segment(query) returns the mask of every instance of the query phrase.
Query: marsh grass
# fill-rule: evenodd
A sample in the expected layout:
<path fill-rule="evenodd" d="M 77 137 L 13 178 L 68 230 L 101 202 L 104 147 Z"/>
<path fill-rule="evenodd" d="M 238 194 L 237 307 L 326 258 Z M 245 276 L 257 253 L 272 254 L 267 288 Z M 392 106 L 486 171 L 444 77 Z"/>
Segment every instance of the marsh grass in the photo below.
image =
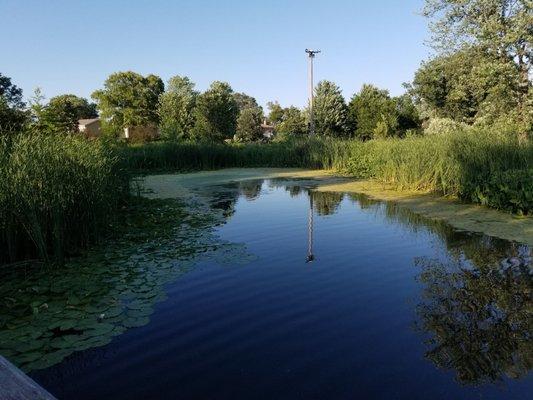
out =
<path fill-rule="evenodd" d="M 61 262 L 66 255 L 74 254 L 91 244 L 98 241 L 101 230 L 109 221 L 125 193 L 127 181 L 119 169 L 119 159 L 114 150 L 102 142 L 93 142 L 70 136 L 20 135 L 10 141 L 5 140 L 0 143 L 0 261 L 7 262 L 36 257 L 43 260 Z"/>
<path fill-rule="evenodd" d="M 129 175 L 159 171 L 176 172 L 218 169 L 232 167 L 291 167 L 334 170 L 359 178 L 374 179 L 400 189 L 416 190 L 458 197 L 468 202 L 478 203 L 520 214 L 533 213 L 533 141 L 520 142 L 507 133 L 471 129 L 449 134 L 366 141 L 346 141 L 324 138 L 305 138 L 266 144 L 238 144 L 169 142 L 129 145 L 108 144 L 104 141 L 91 141 L 71 136 L 48 136 L 32 134 L 21 134 L 10 140 L 0 141 L 0 264 L 33 258 L 61 262 L 66 256 L 75 255 L 100 239 L 117 213 L 117 207 L 129 197 Z"/>
<path fill-rule="evenodd" d="M 363 142 L 354 140 L 349 141 L 324 138 L 303 139 L 267 144 L 224 144 L 163 142 L 123 147 L 121 153 L 125 168 L 142 173 L 157 171 L 189 171 L 236 167 L 291 167 L 325 169 L 333 169 L 360 178 L 369 178 L 379 180 L 399 189 L 415 190 L 449 196 L 456 196 L 464 200 L 518 213 L 530 213 L 533 209 L 533 145 L 531 141 L 520 143 L 512 134 L 476 129 L 471 129 L 450 134 L 423 136 L 415 136 L 403 139 L 386 139 Z"/>

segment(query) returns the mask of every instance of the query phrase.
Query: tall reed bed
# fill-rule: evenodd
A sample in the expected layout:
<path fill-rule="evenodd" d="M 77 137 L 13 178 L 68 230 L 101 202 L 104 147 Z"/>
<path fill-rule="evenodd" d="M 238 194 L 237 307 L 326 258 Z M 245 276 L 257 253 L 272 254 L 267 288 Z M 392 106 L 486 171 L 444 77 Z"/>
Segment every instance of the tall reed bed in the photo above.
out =
<path fill-rule="evenodd" d="M 341 169 L 355 176 L 376 179 L 402 189 L 418 190 L 447 195 L 454 195 L 468 202 L 478 203 L 518 213 L 533 213 L 533 142 L 520 142 L 511 135 L 499 135 L 493 132 L 471 130 L 452 134 L 372 141 L 351 144 L 347 161 Z"/>
<path fill-rule="evenodd" d="M 388 139 L 363 142 L 355 140 L 338 140 L 323 138 L 292 140 L 285 142 L 265 144 L 227 144 L 163 142 L 123 147 L 121 152 L 125 168 L 139 172 L 162 171 L 185 171 L 237 167 L 289 167 L 333 169 L 361 178 L 372 178 L 392 185 L 400 189 L 416 190 L 460 197 L 464 200 L 519 213 L 533 213 L 533 142 L 520 143 L 512 133 L 471 129 L 449 134 L 425 136 L 415 136 L 403 139 Z"/>
<path fill-rule="evenodd" d="M 341 157 L 343 147 L 338 140 L 314 139 L 293 140 L 284 142 L 264 144 L 255 143 L 249 144 L 229 144 L 202 142 L 158 142 L 138 145 L 124 146 L 121 150 L 125 168 L 133 171 L 144 172 L 158 170 L 175 171 L 211 170 L 220 168 L 241 167 L 290 167 L 313 168 L 334 168 Z"/>
<path fill-rule="evenodd" d="M 76 253 L 91 243 L 96 242 L 127 190 L 127 180 L 119 168 L 119 159 L 114 150 L 102 142 L 89 142 L 85 139 L 68 136 L 20 135 L 10 140 L 0 141 L 0 262 L 11 262 L 35 257 L 44 260 L 61 261 L 65 255 Z"/>

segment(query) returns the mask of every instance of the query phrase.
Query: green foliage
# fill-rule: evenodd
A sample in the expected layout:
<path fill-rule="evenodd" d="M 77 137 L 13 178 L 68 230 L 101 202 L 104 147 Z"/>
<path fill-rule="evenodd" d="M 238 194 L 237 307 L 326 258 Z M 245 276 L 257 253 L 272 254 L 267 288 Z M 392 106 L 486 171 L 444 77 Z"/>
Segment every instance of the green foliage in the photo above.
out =
<path fill-rule="evenodd" d="M 0 137 L 20 131 L 27 122 L 28 120 L 28 115 L 25 109 L 25 104 L 22 98 L 22 90 L 12 83 L 10 78 L 5 76 L 0 73 Z"/>
<path fill-rule="evenodd" d="M 314 111 L 314 119 L 316 131 L 319 135 L 335 137 L 342 137 L 347 136 L 347 122 L 348 110 L 343 96 L 339 87 L 332 82 L 324 80 L 319 82 L 315 90 L 315 96 L 313 109 Z"/>
<path fill-rule="evenodd" d="M 282 106 L 276 101 L 277 102 L 268 102 L 267 105 L 268 110 L 269 108 L 268 120 L 270 123 L 276 125 L 282 122 L 284 114 L 284 110 Z"/>
<path fill-rule="evenodd" d="M 519 77 L 518 70 L 514 64 L 506 61 L 496 60 L 475 48 L 470 48 L 452 54 L 438 57 L 422 65 L 420 69 L 416 72 L 410 92 L 417 100 L 426 118 L 433 116 L 453 119 L 459 122 L 471 123 L 483 117 L 491 119 L 509 112 L 518 106 L 518 91 Z"/>
<path fill-rule="evenodd" d="M 40 132 L 57 133 L 73 133 L 78 131 L 78 119 L 94 118 L 97 117 L 96 106 L 94 103 L 89 103 L 86 99 L 70 94 L 66 94 L 51 98 L 47 105 L 36 109 L 36 119 L 34 128 Z"/>
<path fill-rule="evenodd" d="M 0 141 L 0 260 L 13 261 L 36 256 L 42 259 L 53 259 L 61 261 L 65 254 L 71 254 L 98 240 L 100 231 L 105 227 L 125 192 L 125 179 L 118 169 L 118 159 L 110 148 L 103 143 L 91 142 L 75 136 L 48 135 L 36 134 L 20 134 L 10 142 Z"/>
<path fill-rule="evenodd" d="M 263 136 L 261 126 L 263 118 L 262 110 L 258 107 L 251 107 L 242 109 L 237 120 L 237 129 L 235 137 L 237 141 L 244 142 L 250 142 L 262 140 Z"/>
<path fill-rule="evenodd" d="M 246 109 L 253 108 L 260 108 L 255 98 L 244 93 L 234 93 L 233 96 L 237 104 L 240 113 Z"/>
<path fill-rule="evenodd" d="M 211 84 L 209 89 L 198 97 L 197 104 L 195 111 L 196 122 L 193 131 L 193 138 L 199 140 L 222 141 L 226 139 L 230 139 L 235 134 L 239 110 L 238 105 L 233 95 L 233 91 L 228 83 L 216 81 Z"/>
<path fill-rule="evenodd" d="M 187 77 L 173 76 L 168 82 L 166 91 L 160 95 L 159 102 L 158 113 L 160 120 L 161 138 L 172 140 L 190 138 L 191 132 L 195 123 L 194 109 L 195 109 L 198 92 L 194 90 L 194 83 Z"/>
<path fill-rule="evenodd" d="M 289 108 L 282 109 L 282 113 L 281 118 L 276 126 L 276 132 L 279 136 L 283 138 L 292 137 L 302 137 L 308 133 L 307 121 L 305 115 L 301 110 L 294 106 L 287 107 Z"/>
<path fill-rule="evenodd" d="M 379 89 L 372 85 L 364 84 L 359 93 L 353 96 L 349 104 L 349 115 L 351 123 L 355 126 L 355 136 L 361 139 L 366 140 L 378 137 L 387 137 L 393 135 L 398 127 L 398 119 L 396 107 L 396 103 L 389 95 L 388 91 Z"/>
<path fill-rule="evenodd" d="M 154 75 L 149 75 L 145 77 L 132 71 L 120 72 L 111 74 L 104 83 L 104 89 L 95 91 L 92 96 L 95 100 L 102 119 L 107 124 L 117 133 L 126 127 L 158 124 L 159 118 L 157 111 L 158 107 L 159 96 L 164 90 L 164 85 L 161 79 Z"/>
<path fill-rule="evenodd" d="M 453 50 L 467 50 L 473 46 L 478 49 L 482 49 L 486 59 L 490 59 L 485 72 L 489 74 L 489 87 L 500 91 L 499 85 L 490 83 L 490 79 L 499 80 L 503 77 L 498 76 L 498 71 L 503 69 L 504 79 L 510 70 L 514 70 L 518 82 L 516 90 L 513 96 L 508 98 L 492 94 L 497 100 L 505 102 L 518 100 L 518 115 L 521 122 L 521 137 L 532 122 L 532 106 L 530 102 L 532 88 L 531 79 L 533 31 L 531 21 L 532 9 L 531 0 L 466 0 L 462 1 L 450 0 L 426 0 L 424 14 L 432 19 L 433 45 L 436 49 L 446 54 Z M 469 63 L 476 63 L 482 60 L 474 59 L 472 55 Z M 464 79 L 473 80 L 465 71 Z M 495 63 L 499 66 L 494 67 L 491 63 Z M 480 73 L 475 71 L 474 76 Z M 513 68 L 507 67 L 511 64 Z"/>

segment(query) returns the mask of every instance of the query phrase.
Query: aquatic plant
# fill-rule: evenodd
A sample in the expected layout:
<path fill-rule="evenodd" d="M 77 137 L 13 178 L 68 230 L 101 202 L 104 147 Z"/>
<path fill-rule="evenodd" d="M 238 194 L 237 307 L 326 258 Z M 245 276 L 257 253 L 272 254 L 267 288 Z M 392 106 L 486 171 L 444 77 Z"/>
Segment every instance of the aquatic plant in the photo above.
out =
<path fill-rule="evenodd" d="M 92 142 L 72 136 L 22 134 L 10 141 L 4 140 L 0 142 L 0 263 L 32 258 L 50 261 L 62 261 L 66 255 L 75 254 L 89 245 L 98 241 L 100 233 L 112 218 L 121 201 L 127 193 L 127 179 L 119 168 L 117 155 L 111 147 L 102 142 Z"/>
<path fill-rule="evenodd" d="M 116 336 L 128 329 L 147 325 L 157 302 L 165 298 L 164 285 L 175 280 L 193 268 L 196 263 L 206 259 L 222 264 L 240 265 L 253 259 L 242 244 L 221 241 L 214 233 L 213 228 L 226 220 L 222 213 L 202 203 L 191 201 L 188 207 L 176 200 L 150 200 L 136 197 L 126 210 L 121 211 L 121 222 L 111 226 L 112 234 L 106 236 L 106 244 L 90 251 L 87 255 L 71 260 L 61 267 L 50 268 L 45 266 L 39 269 L 34 266 L 32 270 L 10 268 L 3 270 L 0 281 L 0 353 L 26 371 L 45 368 L 60 362 L 74 352 L 106 345 Z"/>

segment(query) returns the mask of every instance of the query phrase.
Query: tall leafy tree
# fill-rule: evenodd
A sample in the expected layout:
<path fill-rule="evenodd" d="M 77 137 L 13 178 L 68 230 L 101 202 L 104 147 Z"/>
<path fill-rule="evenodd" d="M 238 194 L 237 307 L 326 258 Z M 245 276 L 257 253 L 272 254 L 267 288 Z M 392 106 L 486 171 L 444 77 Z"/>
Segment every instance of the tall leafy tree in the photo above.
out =
<path fill-rule="evenodd" d="M 25 110 L 26 105 L 23 100 L 22 88 L 21 89 L 12 83 L 10 78 L 0 73 L 0 136 L 6 135 L 15 132 L 20 131 L 27 121 L 29 116 Z"/>
<path fill-rule="evenodd" d="M 515 64 L 504 60 L 493 58 L 481 49 L 469 47 L 451 54 L 439 56 L 423 64 L 416 73 L 410 90 L 420 107 L 424 117 L 446 117 L 461 122 L 471 123 L 482 117 L 495 117 L 509 112 L 519 106 L 519 71 Z"/>
<path fill-rule="evenodd" d="M 244 93 L 234 93 L 233 96 L 237 104 L 239 111 L 241 112 L 246 109 L 251 108 L 260 108 L 255 98 Z"/>
<path fill-rule="evenodd" d="M 285 109 L 276 101 L 274 102 L 268 102 L 267 105 L 268 111 L 269 109 L 268 120 L 269 122 L 274 125 L 281 123 L 283 118 Z"/>
<path fill-rule="evenodd" d="M 69 133 L 77 132 L 78 128 L 78 120 L 86 118 L 94 118 L 98 116 L 95 103 L 90 103 L 87 99 L 76 96 L 72 94 L 66 94 L 51 98 L 48 104 L 36 111 L 37 113 L 37 119 L 36 123 L 38 127 L 48 132 Z"/>
<path fill-rule="evenodd" d="M 315 90 L 314 113 L 315 126 L 317 133 L 321 135 L 341 137 L 347 135 L 347 122 L 348 110 L 343 96 L 339 87 L 332 82 L 324 80 L 319 82 Z"/>
<path fill-rule="evenodd" d="M 239 141 L 246 142 L 259 141 L 263 136 L 261 126 L 263 118 L 263 114 L 261 108 L 257 107 L 250 107 L 244 109 L 241 111 L 237 120 L 237 124 L 236 139 Z"/>
<path fill-rule="evenodd" d="M 499 60 L 504 64 L 508 62 L 515 63 L 519 71 L 519 108 L 522 119 L 527 120 L 531 111 L 531 73 L 533 50 L 533 4 L 531 0 L 426 0 L 424 14 L 432 19 L 433 43 L 434 47 L 443 52 L 447 52 L 451 49 L 458 49 L 474 45 L 479 47 L 491 55 L 493 59 Z"/>
<path fill-rule="evenodd" d="M 216 81 L 211 84 L 209 89 L 198 97 L 195 113 L 196 122 L 193 131 L 193 136 L 197 139 L 202 139 L 220 141 L 231 138 L 235 134 L 237 122 L 237 117 L 239 112 L 238 105 L 233 95 L 233 91 L 230 85 L 224 82 Z"/>
<path fill-rule="evenodd" d="M 166 91 L 160 95 L 158 113 L 160 120 L 161 135 L 165 138 L 170 139 L 189 138 L 195 122 L 195 118 L 194 111 L 198 95 L 198 92 L 194 90 L 195 85 L 188 77 L 174 76 L 168 82 Z"/>
<path fill-rule="evenodd" d="M 96 102 L 101 117 L 113 130 L 117 131 L 130 126 L 141 126 L 151 124 L 158 124 L 159 120 L 158 109 L 158 102 L 160 94 L 164 92 L 164 84 L 160 78 L 154 75 L 149 75 L 145 77 L 132 71 L 112 73 L 105 82 L 103 89 L 95 91 L 92 96 Z"/>
<path fill-rule="evenodd" d="M 396 103 L 390 96 L 387 90 L 383 90 L 368 84 L 364 84 L 359 92 L 352 97 L 348 107 L 351 120 L 355 126 L 355 136 L 364 140 L 371 139 L 377 137 L 385 137 L 395 135 L 398 125 L 398 119 L 396 107 Z"/>
<path fill-rule="evenodd" d="M 418 130 L 421 126 L 421 120 L 419 112 L 411 96 L 407 92 L 404 95 L 393 98 L 396 104 L 397 116 L 397 129 L 401 135 L 410 130 Z"/>
<path fill-rule="evenodd" d="M 276 132 L 284 136 L 302 136 L 306 134 L 308 130 L 307 125 L 307 121 L 305 116 L 303 112 L 298 108 L 294 106 L 287 107 L 289 108 L 282 109 L 282 113 L 280 121 L 276 126 Z"/>

